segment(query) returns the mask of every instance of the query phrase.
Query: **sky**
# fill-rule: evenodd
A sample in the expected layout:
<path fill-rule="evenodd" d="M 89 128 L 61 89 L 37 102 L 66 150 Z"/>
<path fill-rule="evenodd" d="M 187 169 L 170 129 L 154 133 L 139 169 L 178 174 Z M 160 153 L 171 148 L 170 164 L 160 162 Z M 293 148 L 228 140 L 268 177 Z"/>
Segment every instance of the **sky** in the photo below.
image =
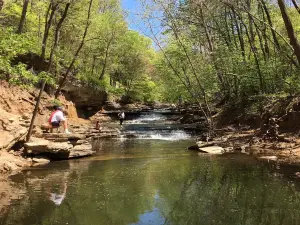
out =
<path fill-rule="evenodd" d="M 152 44 L 155 49 L 158 49 L 158 47 L 153 40 L 153 36 L 149 28 L 148 29 L 148 24 L 144 23 L 142 18 L 138 15 L 143 13 L 142 7 L 140 3 L 140 0 L 121 0 L 122 7 L 128 14 L 127 18 L 126 19 L 128 23 L 130 29 L 137 31 L 141 34 L 150 37 L 152 40 Z M 161 23 L 160 21 L 155 19 L 151 19 L 152 29 L 155 33 L 157 38 L 160 39 L 162 30 Z M 160 13 L 152 8 L 152 13 L 159 17 Z"/>
<path fill-rule="evenodd" d="M 121 0 L 121 2 L 123 9 L 129 13 L 127 19 L 130 29 L 132 29 L 140 32 L 141 33 L 145 32 L 146 28 L 144 22 L 143 24 L 139 18 L 138 18 L 137 14 L 141 12 L 139 12 L 140 5 L 138 0 Z"/>

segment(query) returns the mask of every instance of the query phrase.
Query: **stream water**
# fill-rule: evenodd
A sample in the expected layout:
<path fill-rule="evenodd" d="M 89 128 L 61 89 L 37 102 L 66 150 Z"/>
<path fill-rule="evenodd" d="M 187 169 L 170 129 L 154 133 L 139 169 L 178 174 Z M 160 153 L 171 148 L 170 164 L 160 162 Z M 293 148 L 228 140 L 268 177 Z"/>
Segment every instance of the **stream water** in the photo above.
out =
<path fill-rule="evenodd" d="M 300 224 L 300 182 L 292 175 L 298 170 L 291 169 L 287 171 L 277 170 L 275 166 L 261 163 L 245 155 L 212 156 L 204 155 L 199 156 L 194 152 L 187 151 L 186 147 L 194 143 L 193 137 L 172 124 L 162 126 L 162 120 L 168 120 L 163 116 L 156 120 L 156 115 L 149 115 L 126 124 L 123 132 L 135 132 L 139 138 L 131 139 L 109 139 L 96 141 L 93 146 L 97 152 L 96 156 L 75 160 L 54 162 L 48 165 L 28 170 L 13 176 L 9 177 L 10 200 L 0 207 L 0 224 L 23 225 L 52 225 L 56 224 L 109 225 L 154 225 L 167 224 L 182 225 L 186 224 L 223 225 L 237 225 L 280 224 L 293 225 Z M 6 197 L 1 194 L 0 199 Z"/>

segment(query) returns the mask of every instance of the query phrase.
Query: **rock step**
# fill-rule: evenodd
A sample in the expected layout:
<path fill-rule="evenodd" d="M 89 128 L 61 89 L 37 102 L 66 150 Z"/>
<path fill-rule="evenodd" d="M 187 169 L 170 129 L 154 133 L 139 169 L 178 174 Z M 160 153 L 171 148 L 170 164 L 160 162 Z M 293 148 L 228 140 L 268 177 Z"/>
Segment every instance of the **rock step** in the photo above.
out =
<path fill-rule="evenodd" d="M 82 134 L 73 134 L 57 133 L 45 133 L 41 136 L 44 138 L 48 140 L 49 139 L 59 139 L 76 140 L 82 140 L 86 138 L 86 136 Z"/>
<path fill-rule="evenodd" d="M 67 141 L 61 141 L 65 138 L 60 137 L 59 139 L 55 138 L 55 141 L 48 140 L 39 138 L 32 138 L 32 141 L 30 142 L 25 143 L 25 147 L 27 151 L 27 153 L 34 155 L 45 155 L 51 159 L 66 159 L 82 157 L 91 155 L 95 153 L 92 149 L 92 145 L 87 141 L 85 140 L 86 138 L 79 140 L 80 139 L 71 139 L 76 137 L 73 135 L 70 140 L 69 138 Z M 76 136 L 77 138 L 80 136 Z M 56 136 L 58 135 L 53 135 Z"/>

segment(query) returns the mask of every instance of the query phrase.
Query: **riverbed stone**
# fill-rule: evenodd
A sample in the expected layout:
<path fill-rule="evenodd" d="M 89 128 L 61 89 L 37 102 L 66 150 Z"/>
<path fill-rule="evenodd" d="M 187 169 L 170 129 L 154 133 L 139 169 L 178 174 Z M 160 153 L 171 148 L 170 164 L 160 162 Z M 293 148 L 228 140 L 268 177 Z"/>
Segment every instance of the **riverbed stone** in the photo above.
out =
<path fill-rule="evenodd" d="M 32 163 L 41 165 L 42 164 L 48 164 L 50 161 L 50 159 L 46 157 L 42 156 L 36 156 L 38 157 L 33 157 L 31 161 L 32 161 Z"/>
<path fill-rule="evenodd" d="M 277 161 L 278 159 L 278 157 L 276 156 L 260 156 L 262 157 L 258 157 L 257 159 L 263 161 Z"/>
<path fill-rule="evenodd" d="M 71 149 L 69 156 L 69 158 L 76 158 L 80 157 L 93 155 L 95 153 L 92 149 L 90 144 L 88 143 L 81 145 L 76 145 L 75 147 Z"/>
<path fill-rule="evenodd" d="M 210 147 L 205 147 L 199 148 L 199 151 L 202 152 L 212 154 L 223 154 L 225 152 L 224 148 L 217 146 L 208 146 Z"/>

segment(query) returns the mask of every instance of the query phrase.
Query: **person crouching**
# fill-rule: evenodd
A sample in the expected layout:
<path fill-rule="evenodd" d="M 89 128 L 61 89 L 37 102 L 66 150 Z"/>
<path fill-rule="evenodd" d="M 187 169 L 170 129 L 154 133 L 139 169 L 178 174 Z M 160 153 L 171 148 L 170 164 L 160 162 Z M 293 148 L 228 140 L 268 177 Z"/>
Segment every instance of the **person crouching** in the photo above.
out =
<path fill-rule="evenodd" d="M 63 123 L 65 133 L 67 134 L 71 134 L 70 133 L 68 129 L 68 125 L 67 120 L 64 115 L 62 107 L 57 107 L 57 109 L 53 112 L 52 112 L 48 122 L 49 122 L 50 127 L 51 131 L 51 133 L 53 132 L 53 128 L 59 128 Z"/>

